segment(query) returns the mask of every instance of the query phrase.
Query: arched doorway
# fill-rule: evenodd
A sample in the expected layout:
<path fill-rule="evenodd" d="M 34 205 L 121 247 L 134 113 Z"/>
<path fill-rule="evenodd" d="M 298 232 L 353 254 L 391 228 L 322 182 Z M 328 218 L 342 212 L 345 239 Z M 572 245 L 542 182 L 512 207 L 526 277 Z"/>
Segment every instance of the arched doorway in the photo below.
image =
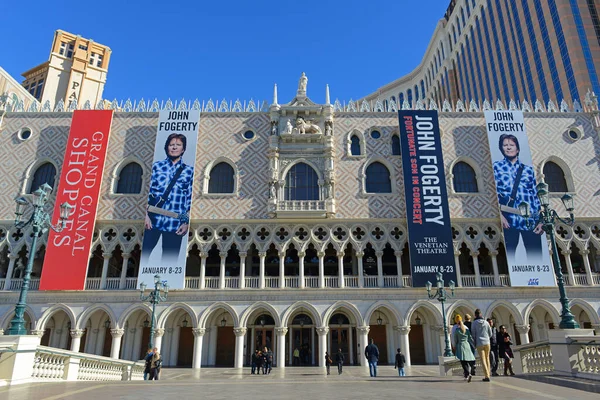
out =
<path fill-rule="evenodd" d="M 367 324 L 369 327 L 369 339 L 373 339 L 379 350 L 379 364 L 383 365 L 395 363 L 395 346 L 393 326 L 398 324 L 392 312 L 388 309 L 384 307 L 378 307 L 371 315 Z"/>
<path fill-rule="evenodd" d="M 246 358 L 248 361 L 253 353 L 257 350 L 263 351 L 266 346 L 273 354 L 273 362 L 276 363 L 275 328 L 276 322 L 269 312 L 265 311 L 257 311 L 251 315 L 248 320 L 249 336 L 247 333 L 247 345 L 246 347 L 249 351 Z"/>
<path fill-rule="evenodd" d="M 80 351 L 86 353 L 110 357 L 110 354 L 112 342 L 112 336 L 110 332 L 111 322 L 109 315 L 103 310 L 98 310 L 93 312 L 86 321 L 82 321 L 84 326 L 85 326 L 83 335 L 81 338 Z"/>
<path fill-rule="evenodd" d="M 310 366 L 315 365 L 316 361 L 315 357 L 318 355 L 318 342 L 316 339 L 315 327 L 313 318 L 307 313 L 300 310 L 292 317 L 288 327 L 289 338 L 287 345 L 288 361 L 287 365 L 298 366 Z M 294 358 L 294 352 L 298 349 L 298 357 Z"/>
<path fill-rule="evenodd" d="M 577 305 L 573 305 L 572 307 L 571 305 L 571 311 L 575 318 L 575 319 L 579 324 L 581 329 L 592 329 L 592 321 L 590 315 L 581 306 Z"/>
<path fill-rule="evenodd" d="M 43 328 L 44 332 L 39 345 L 58 348 L 70 351 L 72 338 L 71 339 L 70 331 L 72 328 L 72 321 L 65 311 L 61 310 L 57 310 L 47 319 Z M 79 350 L 79 351 L 83 351 L 83 343 L 82 341 Z"/>
<path fill-rule="evenodd" d="M 203 358 L 202 365 L 230 368 L 234 366 L 235 350 L 234 320 L 231 314 L 226 309 L 220 308 L 213 311 L 205 324 L 207 333 L 204 336 L 207 351 L 203 351 Z"/>
<path fill-rule="evenodd" d="M 443 331 L 439 331 L 440 319 L 432 311 L 425 307 L 418 307 L 410 316 L 409 348 L 410 352 L 411 365 L 420 365 L 433 364 L 438 362 L 438 356 L 442 355 L 441 348 L 443 341 Z"/>
<path fill-rule="evenodd" d="M 192 367 L 193 358 L 194 338 L 192 327 L 192 318 L 186 310 L 180 309 L 176 309 L 170 313 L 165 322 L 165 336 L 162 345 L 162 353 L 164 358 L 163 362 L 164 366 L 183 367 Z"/>
<path fill-rule="evenodd" d="M 344 355 L 347 364 L 352 365 L 358 361 L 356 354 L 357 341 L 356 324 L 351 318 L 351 314 L 347 313 L 343 310 L 338 310 L 329 318 L 328 346 L 327 350 L 332 357 L 340 348 Z"/>
<path fill-rule="evenodd" d="M 136 361 L 144 358 L 147 352 L 150 336 L 150 315 L 146 309 L 137 309 L 128 316 L 124 323 L 124 330 L 125 332 L 122 341 L 122 346 L 121 359 Z"/>

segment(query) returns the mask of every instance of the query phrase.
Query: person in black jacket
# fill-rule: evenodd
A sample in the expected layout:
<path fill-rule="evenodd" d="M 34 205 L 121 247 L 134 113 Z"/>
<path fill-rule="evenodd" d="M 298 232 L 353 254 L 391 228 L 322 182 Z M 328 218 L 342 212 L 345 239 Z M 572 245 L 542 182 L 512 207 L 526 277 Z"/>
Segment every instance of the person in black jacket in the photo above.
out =
<path fill-rule="evenodd" d="M 338 368 L 338 374 L 341 375 L 342 373 L 343 364 L 345 359 L 344 355 L 341 348 L 339 348 L 337 353 L 335 357 Z"/>
<path fill-rule="evenodd" d="M 509 375 L 514 376 L 515 374 L 512 367 L 512 360 L 514 357 L 511 347 L 512 343 L 512 339 L 505 326 L 503 324 L 500 328 L 500 332 L 498 337 L 499 347 L 499 351 L 500 355 L 504 360 L 504 374 L 505 376 Z"/>
<path fill-rule="evenodd" d="M 371 377 L 377 377 L 377 364 L 379 357 L 379 352 L 378 348 L 375 344 L 373 339 L 371 339 L 370 344 L 366 346 L 365 351 L 365 356 L 368 362 L 370 374 Z"/>
<path fill-rule="evenodd" d="M 144 359 L 145 361 L 145 367 L 143 377 L 144 380 L 148 380 L 149 375 L 150 377 L 152 356 L 154 355 L 152 348 L 148 348 L 147 353 Z"/>
<path fill-rule="evenodd" d="M 328 352 L 326 350 L 325 355 L 325 363 L 327 375 L 330 375 L 330 367 L 332 363 L 332 361 L 330 357 Z"/>
<path fill-rule="evenodd" d="M 498 376 L 497 370 L 499 363 L 498 338 L 498 331 L 494 325 L 494 320 L 491 318 L 487 318 L 487 322 L 488 322 L 492 330 L 492 334 L 490 338 L 490 356 L 491 376 Z"/>
<path fill-rule="evenodd" d="M 406 362 L 405 357 L 402 353 L 400 348 L 397 348 L 397 353 L 395 357 L 395 369 L 398 369 L 398 372 L 399 376 L 406 376 L 405 373 L 404 367 Z"/>

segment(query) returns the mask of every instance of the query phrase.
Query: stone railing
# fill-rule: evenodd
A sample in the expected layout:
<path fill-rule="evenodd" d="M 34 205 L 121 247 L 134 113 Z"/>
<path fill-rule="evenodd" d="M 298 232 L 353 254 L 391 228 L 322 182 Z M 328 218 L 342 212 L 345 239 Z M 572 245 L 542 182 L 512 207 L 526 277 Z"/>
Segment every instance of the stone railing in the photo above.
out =
<path fill-rule="evenodd" d="M 404 287 L 412 287 L 412 276 L 404 275 L 402 276 L 403 286 Z"/>
<path fill-rule="evenodd" d="M 461 275 L 461 279 L 462 287 L 475 287 L 477 286 L 476 281 L 476 276 L 474 275 Z"/>
<path fill-rule="evenodd" d="M 325 211 L 326 209 L 325 201 L 313 200 L 302 201 L 290 200 L 286 200 L 277 202 L 277 211 Z"/>
<path fill-rule="evenodd" d="M 116 359 L 42 346 L 38 344 L 40 339 L 36 336 L 1 336 L 0 341 L 0 379 L 10 385 L 34 382 L 83 381 L 108 381 L 143 380 L 144 361 L 136 362 Z"/>
<path fill-rule="evenodd" d="M 551 346 L 547 340 L 543 341 L 521 346 L 519 348 L 519 352 L 521 359 L 522 373 L 542 373 L 554 371 L 554 366 Z"/>
<path fill-rule="evenodd" d="M 460 360 L 454 357 L 444 357 L 440 356 L 439 359 L 440 376 L 463 376 L 463 369 Z M 477 355 L 475 363 L 476 369 L 482 372 L 481 359 Z"/>

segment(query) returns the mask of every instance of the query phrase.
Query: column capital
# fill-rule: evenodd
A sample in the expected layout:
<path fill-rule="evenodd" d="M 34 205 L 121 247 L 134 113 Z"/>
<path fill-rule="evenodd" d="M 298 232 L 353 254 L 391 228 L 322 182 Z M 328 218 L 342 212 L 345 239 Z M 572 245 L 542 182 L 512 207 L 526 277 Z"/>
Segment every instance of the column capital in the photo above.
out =
<path fill-rule="evenodd" d="M 474 257 L 478 257 L 480 253 L 476 251 L 472 251 L 474 252 L 471 252 L 471 256 Z"/>
<path fill-rule="evenodd" d="M 238 328 L 234 328 L 233 330 L 236 337 L 244 336 L 246 334 L 247 330 L 248 329 L 244 327 L 240 327 Z"/>
<path fill-rule="evenodd" d="M 110 332 L 113 338 L 119 338 L 123 336 L 125 332 L 125 330 L 121 328 L 113 328 L 115 329 L 111 329 Z"/>
<path fill-rule="evenodd" d="M 165 329 L 161 328 L 156 328 L 155 327 L 154 332 L 155 337 L 162 337 L 164 335 L 165 331 Z"/>
<path fill-rule="evenodd" d="M 490 251 L 489 253 L 491 257 L 495 257 L 500 253 L 497 251 Z"/>
<path fill-rule="evenodd" d="M 266 257 L 266 252 L 260 252 L 258 253 L 259 257 L 264 258 Z"/>
<path fill-rule="evenodd" d="M 370 327 L 368 326 L 359 326 L 358 325 L 357 330 L 358 333 L 368 335 L 369 331 L 370 331 Z"/>
<path fill-rule="evenodd" d="M 288 328 L 286 327 L 276 327 L 275 330 L 276 334 L 280 336 L 285 336 L 287 334 L 288 330 Z"/>
<path fill-rule="evenodd" d="M 240 258 L 243 258 L 247 257 L 248 253 L 246 252 L 240 252 L 238 253 Z"/>
<path fill-rule="evenodd" d="M 338 251 L 336 254 L 338 258 L 340 257 L 344 257 L 345 253 L 344 251 Z"/>
<path fill-rule="evenodd" d="M 226 258 L 227 254 L 228 253 L 224 251 L 220 251 L 222 252 L 219 252 L 219 256 L 222 258 Z"/>
<path fill-rule="evenodd" d="M 112 253 L 103 252 L 102 255 L 104 259 L 110 259 L 110 258 L 112 255 Z"/>
<path fill-rule="evenodd" d="M 401 257 L 403 255 L 403 251 L 401 249 L 400 251 L 395 251 L 394 254 L 396 257 Z"/>
<path fill-rule="evenodd" d="M 280 258 L 284 258 L 286 254 L 286 252 L 284 251 L 280 251 L 279 250 L 278 255 Z"/>
<path fill-rule="evenodd" d="M 204 328 L 193 328 L 192 331 L 195 337 L 200 337 L 204 336 L 207 330 Z"/>
<path fill-rule="evenodd" d="M 45 331 L 43 330 L 31 330 L 30 333 L 31 335 L 38 336 L 40 338 L 44 335 Z"/>
<path fill-rule="evenodd" d="M 444 326 L 442 325 L 434 325 L 430 327 L 431 330 L 440 333 L 438 334 L 442 334 L 444 331 Z"/>
<path fill-rule="evenodd" d="M 8 256 L 9 260 L 15 260 L 19 258 L 20 256 L 17 254 L 10 254 L 9 252 Z"/>
<path fill-rule="evenodd" d="M 318 253 L 317 251 L 317 255 L 320 259 L 321 258 L 325 256 L 325 252 L 321 251 L 319 251 Z"/>
<path fill-rule="evenodd" d="M 393 328 L 401 334 L 404 335 L 408 335 L 411 329 L 411 327 L 409 326 L 396 326 Z"/>
<path fill-rule="evenodd" d="M 131 257 L 131 254 L 129 253 L 122 253 L 122 257 L 123 259 L 127 259 Z"/>
<path fill-rule="evenodd" d="M 383 256 L 384 252 L 382 251 L 376 251 L 375 253 L 378 258 Z"/>
<path fill-rule="evenodd" d="M 305 255 L 307 254 L 303 251 L 299 251 L 301 252 L 298 252 L 298 256 L 299 258 L 307 256 Z"/>
<path fill-rule="evenodd" d="M 356 252 L 355 253 L 356 257 L 360 258 L 364 257 L 364 252 L 362 251 L 358 251 Z"/>
<path fill-rule="evenodd" d="M 461 252 L 457 250 L 454 251 L 454 256 L 457 257 L 461 255 Z"/>
<path fill-rule="evenodd" d="M 570 250 L 561 250 L 562 254 L 566 256 L 569 255 L 573 254 L 572 253 L 572 251 Z"/>
<path fill-rule="evenodd" d="M 70 332 L 71 337 L 74 338 L 80 338 L 84 335 L 85 331 L 84 329 L 71 329 Z"/>
<path fill-rule="evenodd" d="M 206 259 L 204 258 L 208 258 L 208 253 L 206 252 L 200 252 L 199 255 L 200 257 Z"/>
<path fill-rule="evenodd" d="M 529 332 L 530 326 L 528 325 L 515 325 L 515 327 L 518 333 L 522 334 L 526 334 Z"/>
<path fill-rule="evenodd" d="M 317 330 L 316 331 L 319 336 L 325 336 L 329 331 L 329 327 L 319 327 L 315 329 Z"/>
<path fill-rule="evenodd" d="M 590 250 L 588 249 L 583 249 L 585 250 L 580 250 L 580 254 L 583 255 L 588 255 L 590 254 Z"/>

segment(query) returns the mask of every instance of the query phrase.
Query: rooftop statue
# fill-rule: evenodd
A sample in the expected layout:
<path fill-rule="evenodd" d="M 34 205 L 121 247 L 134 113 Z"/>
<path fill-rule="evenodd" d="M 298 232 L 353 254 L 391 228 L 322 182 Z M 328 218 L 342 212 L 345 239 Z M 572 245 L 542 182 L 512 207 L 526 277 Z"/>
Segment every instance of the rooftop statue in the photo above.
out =
<path fill-rule="evenodd" d="M 308 79 L 305 73 L 303 71 L 302 75 L 299 80 L 298 87 L 298 91 L 297 95 L 300 96 L 306 96 L 307 85 Z"/>

